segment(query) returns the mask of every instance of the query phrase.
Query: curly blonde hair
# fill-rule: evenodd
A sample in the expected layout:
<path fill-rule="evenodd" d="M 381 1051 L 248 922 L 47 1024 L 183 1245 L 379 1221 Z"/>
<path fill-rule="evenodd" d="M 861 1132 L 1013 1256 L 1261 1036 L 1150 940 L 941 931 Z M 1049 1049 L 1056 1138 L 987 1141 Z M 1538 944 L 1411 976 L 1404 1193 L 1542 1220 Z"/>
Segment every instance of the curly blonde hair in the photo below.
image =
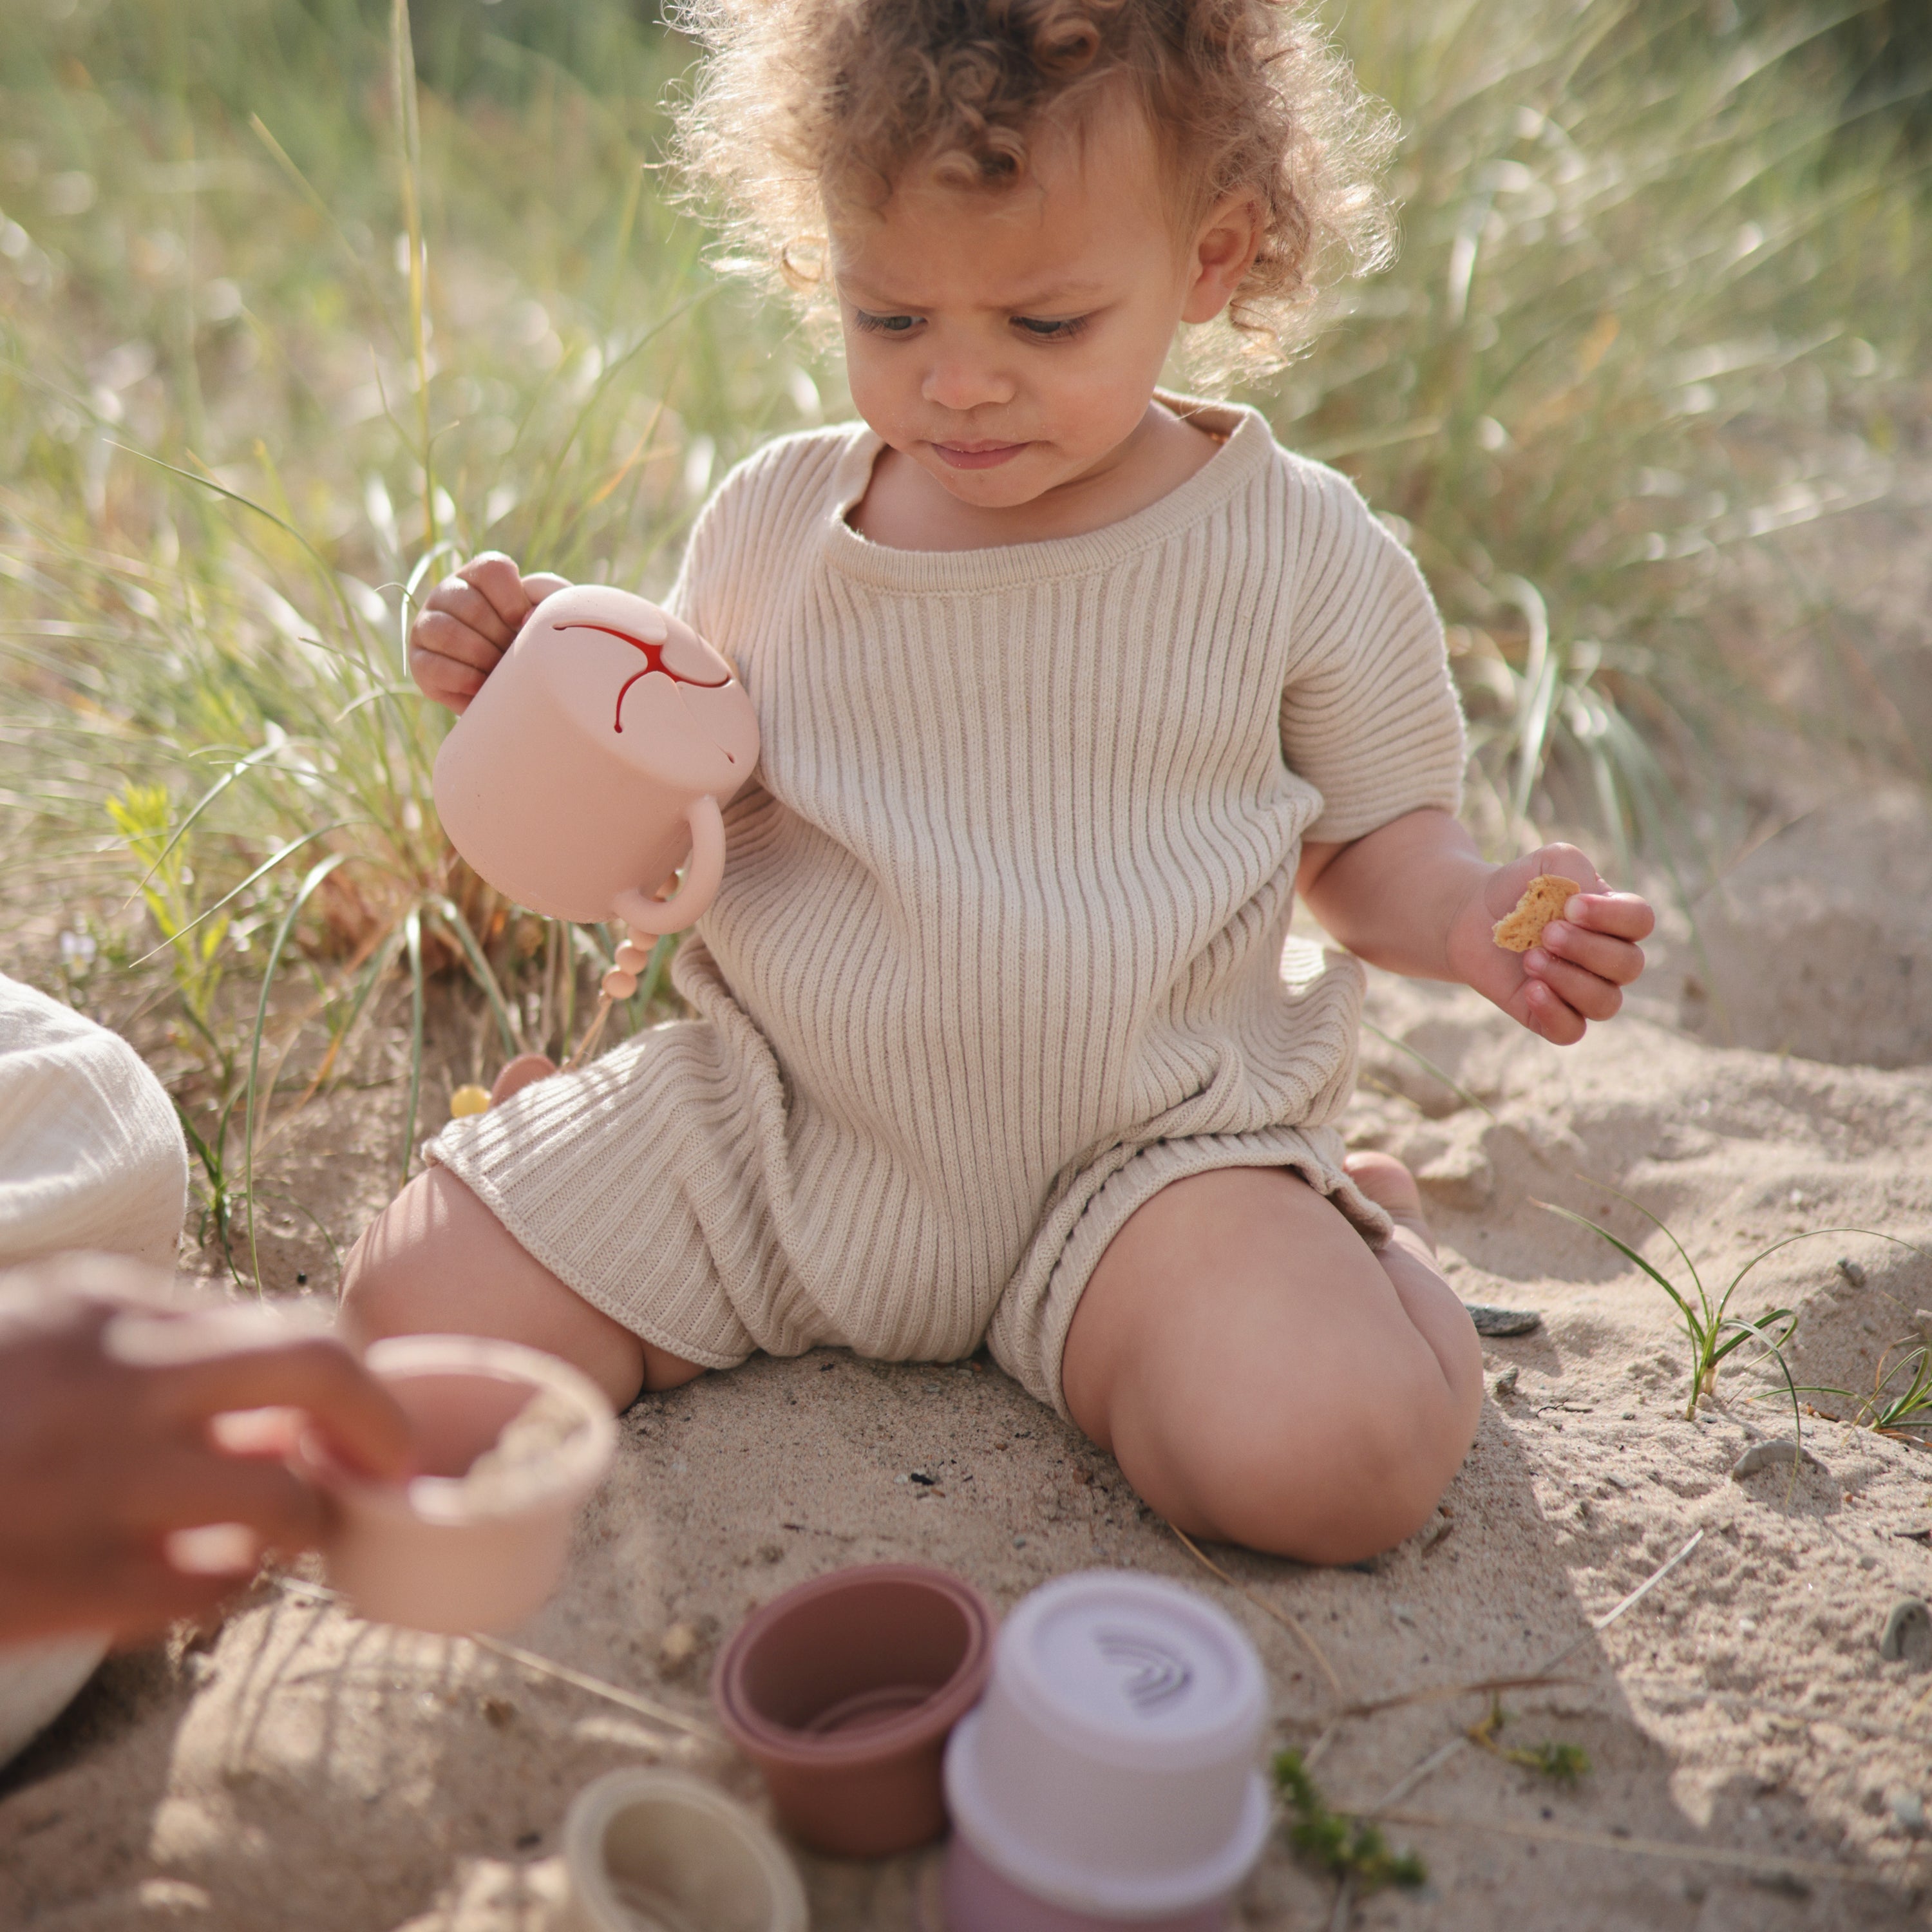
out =
<path fill-rule="evenodd" d="M 705 51 L 694 88 L 676 111 L 677 153 L 688 180 L 730 238 L 727 267 L 778 279 L 807 299 L 824 286 L 827 224 L 877 212 L 913 166 L 960 187 L 998 193 L 1027 178 L 1032 143 L 1046 128 L 1076 128 L 1104 92 L 1126 86 L 1148 118 L 1188 227 L 1228 194 L 1251 190 L 1263 210 L 1262 244 L 1231 304 L 1219 351 L 1193 358 L 1205 380 L 1277 364 L 1306 336 L 1318 274 L 1364 272 L 1387 260 L 1391 226 L 1378 179 L 1394 137 L 1390 117 L 1360 93 L 1346 62 L 1293 0 L 680 0 L 675 22 Z"/>

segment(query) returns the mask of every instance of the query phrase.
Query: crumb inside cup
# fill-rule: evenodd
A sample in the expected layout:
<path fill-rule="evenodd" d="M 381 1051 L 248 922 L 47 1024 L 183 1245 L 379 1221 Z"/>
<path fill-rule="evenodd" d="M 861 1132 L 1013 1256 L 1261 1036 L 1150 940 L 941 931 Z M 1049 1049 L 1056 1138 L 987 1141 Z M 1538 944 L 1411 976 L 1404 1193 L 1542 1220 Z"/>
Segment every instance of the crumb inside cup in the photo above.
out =
<path fill-rule="evenodd" d="M 1492 939 L 1498 946 L 1517 953 L 1526 952 L 1538 943 L 1546 926 L 1560 915 L 1569 898 L 1582 890 L 1578 883 L 1560 875 L 1540 874 L 1530 881 L 1513 910 L 1492 926 Z"/>
<path fill-rule="evenodd" d="M 555 1391 L 540 1388 L 504 1426 L 494 1444 L 476 1460 L 460 1481 L 466 1502 L 484 1507 L 511 1499 L 530 1483 L 535 1466 L 547 1459 L 584 1427 L 584 1418 L 576 1406 Z"/>

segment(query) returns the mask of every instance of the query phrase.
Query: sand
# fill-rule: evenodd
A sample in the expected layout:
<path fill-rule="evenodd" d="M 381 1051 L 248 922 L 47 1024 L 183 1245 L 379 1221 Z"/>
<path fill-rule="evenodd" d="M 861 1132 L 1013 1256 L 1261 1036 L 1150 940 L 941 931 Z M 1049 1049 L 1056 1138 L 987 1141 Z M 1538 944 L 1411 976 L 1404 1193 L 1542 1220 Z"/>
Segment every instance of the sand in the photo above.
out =
<path fill-rule="evenodd" d="M 1221 1548 L 1208 1552 L 1249 1594 L 1208 1575 L 1098 1456 L 987 1363 L 886 1367 L 832 1352 L 753 1364 L 629 1411 L 614 1472 L 584 1516 L 564 1592 L 515 1637 L 520 1644 L 701 1722 L 716 1645 L 752 1606 L 826 1568 L 886 1557 L 946 1564 L 1010 1604 L 1044 1579 L 1090 1564 L 1126 1566 L 1192 1582 L 1251 1634 L 1274 1684 L 1274 1742 L 1322 1748 L 1316 1774 L 1336 1804 L 1371 1804 L 1424 1764 L 1389 1832 L 1427 1860 L 1427 1890 L 1346 1901 L 1275 1844 L 1240 1900 L 1240 1923 L 1257 1927 L 1890 1928 L 1924 1924 L 1932 1658 L 1882 1660 L 1876 1640 L 1894 1603 L 1932 1594 L 1927 1451 L 1814 1415 L 1804 1425 L 1816 1463 L 1732 1479 L 1742 1450 L 1791 1426 L 1754 1375 L 1726 1372 L 1720 1406 L 1688 1421 L 1685 1352 L 1665 1297 L 1604 1242 L 1538 1204 L 1553 1202 L 1603 1221 L 1660 1267 L 1675 1257 L 1616 1188 L 1665 1218 L 1709 1280 L 1787 1234 L 1849 1223 L 1932 1244 L 1932 824 L 1922 800 L 1864 790 L 1823 802 L 1759 847 L 1700 910 L 1701 956 L 1681 915 L 1668 922 L 1632 1010 L 1568 1052 L 1532 1040 L 1467 992 L 1377 980 L 1351 1139 L 1396 1151 L 1419 1172 L 1452 1278 L 1467 1299 L 1541 1311 L 1538 1332 L 1485 1345 L 1492 1384 L 1476 1448 L 1427 1531 L 1365 1569 L 1323 1572 Z M 61 1932 L 132 1926 L 529 1932 L 553 1923 L 562 1814 L 578 1788 L 615 1765 L 685 1763 L 758 1802 L 757 1776 L 727 1750 L 474 1646 L 362 1624 L 296 1585 L 260 1585 L 216 1632 L 111 1660 L 66 1718 L 0 1780 L 0 1925 Z M 1741 1306 L 1798 1311 L 1797 1378 L 1860 1388 L 1932 1298 L 1932 1262 L 1864 1236 L 1831 1234 L 1784 1249 L 1746 1281 Z M 393 1180 L 398 1104 L 392 1087 L 321 1101 L 277 1147 L 278 1180 L 349 1234 Z M 1566 1650 L 1559 1684 L 1508 1691 L 1503 1744 L 1582 1745 L 1592 1768 L 1568 1790 L 1466 1742 L 1486 1700 L 1472 1694 L 1342 1718 L 1320 1666 L 1263 1605 L 1300 1620 L 1356 1703 L 1538 1669 Z M 913 1926 L 930 1856 L 859 1868 L 801 1858 L 820 1928 Z M 314 1231 L 292 1219 L 266 1230 L 268 1278 L 333 1280 Z M 435 1101 L 488 1066 L 470 1037 L 446 1030 Z M 1696 1536 L 1696 1547 L 1642 1603 L 1600 1632 L 1592 1624 Z"/>

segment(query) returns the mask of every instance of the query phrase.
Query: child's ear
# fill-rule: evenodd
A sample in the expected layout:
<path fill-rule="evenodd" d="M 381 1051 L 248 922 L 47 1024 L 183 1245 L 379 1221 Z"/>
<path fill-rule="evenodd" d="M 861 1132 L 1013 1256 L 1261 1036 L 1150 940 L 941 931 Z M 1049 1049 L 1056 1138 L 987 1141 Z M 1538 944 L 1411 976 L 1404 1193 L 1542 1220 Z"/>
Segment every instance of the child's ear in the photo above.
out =
<path fill-rule="evenodd" d="M 1198 230 L 1188 257 L 1189 284 L 1181 318 L 1189 324 L 1210 322 L 1225 308 L 1251 267 L 1263 240 L 1263 213 L 1257 197 L 1243 191 L 1226 197 L 1209 212 Z"/>

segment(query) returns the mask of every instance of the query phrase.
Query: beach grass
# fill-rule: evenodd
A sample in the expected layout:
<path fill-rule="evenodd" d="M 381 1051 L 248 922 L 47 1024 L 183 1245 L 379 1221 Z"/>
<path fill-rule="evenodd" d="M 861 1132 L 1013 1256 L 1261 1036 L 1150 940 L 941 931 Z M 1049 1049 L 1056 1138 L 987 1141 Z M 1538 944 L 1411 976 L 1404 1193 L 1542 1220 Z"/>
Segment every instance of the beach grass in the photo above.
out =
<path fill-rule="evenodd" d="M 727 466 L 766 437 L 842 413 L 840 376 L 796 322 L 718 276 L 664 170 L 664 97 L 691 58 L 676 35 L 616 0 L 392 5 L 388 0 L 32 0 L 0 19 L 0 742 L 14 967 L 117 1016 L 143 1001 L 173 1030 L 164 1069 L 203 1147 L 213 1226 L 241 1279 L 267 1121 L 342 1073 L 372 1016 L 404 1025 L 412 1042 L 399 1175 L 422 1121 L 423 1032 L 449 999 L 482 1016 L 499 1052 L 565 1049 L 581 1032 L 610 939 L 504 905 L 447 850 L 427 790 L 443 716 L 415 698 L 401 656 L 412 600 L 458 557 L 490 546 L 568 576 L 664 590 L 692 515 Z M 1403 249 L 1391 271 L 1339 292 L 1316 350 L 1255 396 L 1291 443 L 1345 466 L 1417 550 L 1444 608 L 1474 734 L 1472 818 L 1492 847 L 1514 848 L 1550 814 L 1595 824 L 1628 866 L 1642 852 L 1694 867 L 1718 801 L 1723 736 L 1742 718 L 1805 730 L 1918 773 L 1931 722 L 1911 662 L 1855 623 L 1781 536 L 1886 494 L 1898 448 L 1922 429 L 1926 146 L 1915 131 L 1924 78 L 1906 63 L 1876 95 L 1817 13 L 1794 4 L 1718 18 L 1702 0 L 1358 0 L 1340 23 L 1364 79 L 1400 116 Z M 672 1011 L 662 961 L 608 1038 Z"/>

